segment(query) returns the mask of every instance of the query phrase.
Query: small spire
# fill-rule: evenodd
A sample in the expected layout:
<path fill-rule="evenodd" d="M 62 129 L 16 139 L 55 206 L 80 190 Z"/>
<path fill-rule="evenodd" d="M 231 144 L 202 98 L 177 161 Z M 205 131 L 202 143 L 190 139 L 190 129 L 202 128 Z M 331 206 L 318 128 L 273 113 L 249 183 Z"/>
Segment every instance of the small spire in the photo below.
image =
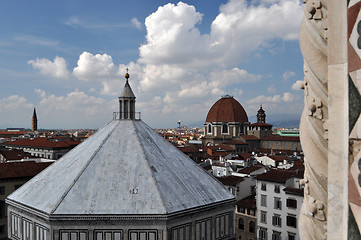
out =
<path fill-rule="evenodd" d="M 37 121 L 38 123 L 36 111 L 35 107 L 34 107 L 32 119 L 32 132 L 38 131 L 37 130 Z"/>
<path fill-rule="evenodd" d="M 127 83 L 130 76 L 128 72 L 129 70 L 129 68 L 126 68 L 127 73 L 125 75 L 126 81 Z"/>

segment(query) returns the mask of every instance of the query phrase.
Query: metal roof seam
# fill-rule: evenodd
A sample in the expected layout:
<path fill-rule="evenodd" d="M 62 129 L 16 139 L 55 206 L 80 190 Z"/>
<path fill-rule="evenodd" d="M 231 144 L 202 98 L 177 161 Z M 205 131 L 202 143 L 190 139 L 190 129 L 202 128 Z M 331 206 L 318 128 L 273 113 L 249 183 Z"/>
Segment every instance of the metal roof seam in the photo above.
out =
<path fill-rule="evenodd" d="M 133 120 L 132 122 L 134 125 L 135 129 L 137 129 L 136 133 L 136 137 L 138 140 L 139 144 L 141 144 L 142 145 L 141 150 L 144 157 L 147 161 L 146 162 L 150 170 L 151 169 L 155 167 L 149 164 L 149 158 L 148 160 L 147 155 L 144 150 L 144 147 L 141 140 L 140 141 L 139 130 L 137 126 Z M 157 189 L 159 195 L 162 201 L 162 206 L 164 209 L 165 214 L 167 214 L 168 213 L 166 208 L 165 206 L 165 202 L 160 190 L 157 183 L 155 179 L 154 173 L 153 171 L 149 171 L 151 172 L 152 180 Z M 143 121 L 140 121 L 147 126 Z"/>

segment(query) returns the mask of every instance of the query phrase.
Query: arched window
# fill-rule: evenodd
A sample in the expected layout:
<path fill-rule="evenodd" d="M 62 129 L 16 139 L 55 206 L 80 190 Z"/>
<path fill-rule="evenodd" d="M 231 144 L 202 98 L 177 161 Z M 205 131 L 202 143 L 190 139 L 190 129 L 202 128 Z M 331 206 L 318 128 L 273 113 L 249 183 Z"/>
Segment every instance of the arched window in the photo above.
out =
<path fill-rule="evenodd" d="M 222 127 L 222 134 L 228 134 L 228 125 L 227 124 L 223 124 Z"/>
<path fill-rule="evenodd" d="M 238 223 L 238 227 L 240 230 L 244 230 L 244 220 L 241 218 L 239 218 Z"/>
<path fill-rule="evenodd" d="M 212 132 L 212 125 L 210 124 L 208 124 L 208 133 L 211 134 Z"/>
<path fill-rule="evenodd" d="M 255 225 L 254 221 L 250 221 L 249 226 L 249 231 L 250 233 L 254 233 L 255 229 Z"/>

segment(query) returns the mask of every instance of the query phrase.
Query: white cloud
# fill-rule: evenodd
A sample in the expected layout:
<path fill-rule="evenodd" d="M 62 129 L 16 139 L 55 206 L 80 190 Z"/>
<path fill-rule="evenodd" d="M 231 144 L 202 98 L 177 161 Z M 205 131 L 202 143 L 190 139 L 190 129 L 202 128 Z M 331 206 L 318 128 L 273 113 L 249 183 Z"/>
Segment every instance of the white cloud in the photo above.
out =
<path fill-rule="evenodd" d="M 290 79 L 292 77 L 296 76 L 296 73 L 291 71 L 287 71 L 283 73 L 283 79 L 284 81 L 288 81 L 288 79 Z"/>
<path fill-rule="evenodd" d="M 273 94 L 276 93 L 277 90 L 275 86 L 274 85 L 270 85 L 267 89 L 267 91 L 269 94 Z"/>
<path fill-rule="evenodd" d="M 38 89 L 34 89 L 34 92 L 38 94 L 41 98 L 45 98 L 46 96 L 46 92 L 44 90 Z"/>
<path fill-rule="evenodd" d="M 12 95 L 7 97 L 0 99 L 0 105 L 1 121 L 0 123 L 2 127 L 31 127 L 31 118 L 33 111 L 34 104 L 29 103 L 27 99 L 21 96 L 17 95 Z"/>
<path fill-rule="evenodd" d="M 296 91 L 301 90 L 301 86 L 302 88 L 304 84 L 304 81 L 302 80 L 297 80 L 291 87 L 291 89 Z"/>
<path fill-rule="evenodd" d="M 28 64 L 31 64 L 34 69 L 39 69 L 42 74 L 47 75 L 58 78 L 67 78 L 69 75 L 69 71 L 67 70 L 66 63 L 65 59 L 57 56 L 53 61 L 43 58 L 37 58 L 36 60 L 32 60 L 28 61 Z"/>
<path fill-rule="evenodd" d="M 247 90 L 242 90 L 242 84 L 248 84 L 263 80 L 264 76 L 251 73 L 244 69 L 239 68 L 241 62 L 247 61 L 248 54 L 257 51 L 261 58 L 263 48 L 279 48 L 273 44 L 274 40 L 288 41 L 298 39 L 298 34 L 303 12 L 301 2 L 297 0 L 266 0 L 256 1 L 256 6 L 245 0 L 231 0 L 220 7 L 220 12 L 212 23 L 208 34 L 201 34 L 198 28 L 202 21 L 203 14 L 196 11 L 195 7 L 182 2 L 175 4 L 170 3 L 160 7 L 145 19 L 146 41 L 139 49 L 139 58 L 136 63 L 122 64 L 116 65 L 109 54 L 99 54 L 84 52 L 80 55 L 76 66 L 73 70 L 73 76 L 89 85 L 87 89 L 95 93 L 99 92 L 97 84 L 101 87 L 100 93 L 107 95 L 114 95 L 119 94 L 124 84 L 125 67 L 129 67 L 131 77 L 130 82 L 137 97 L 137 106 L 146 112 L 182 114 L 187 115 L 188 111 L 192 112 L 191 118 L 204 118 L 203 114 L 214 101 L 227 92 L 240 95 L 244 94 Z M 294 97 L 288 93 L 276 96 L 274 88 L 269 88 L 270 97 L 263 95 L 248 101 L 250 105 L 259 104 L 259 102 L 280 103 L 292 103 Z M 67 25 L 94 28 L 102 25 L 90 24 L 77 17 L 68 19 Z M 133 17 L 131 23 L 139 27 L 139 21 Z M 292 72 L 288 72 L 287 79 L 294 76 Z"/>
<path fill-rule="evenodd" d="M 78 79 L 85 81 L 89 81 L 100 80 L 105 77 L 109 77 L 113 78 L 117 76 L 119 70 L 114 64 L 111 56 L 107 54 L 98 54 L 94 55 L 87 52 L 83 52 L 79 57 L 77 63 L 77 67 L 74 68 L 73 73 Z"/>
<path fill-rule="evenodd" d="M 105 99 L 88 95 L 82 91 L 76 90 L 68 93 L 64 96 L 57 96 L 53 94 L 47 95 L 42 97 L 37 108 L 37 112 L 40 114 L 39 121 L 43 118 L 42 124 L 50 126 L 55 125 L 61 125 L 65 127 L 80 127 L 78 128 L 91 125 L 99 126 L 99 121 L 103 121 L 103 124 L 111 120 L 112 116 L 111 115 L 113 111 L 117 111 L 117 105 L 108 103 Z"/>
<path fill-rule="evenodd" d="M 140 21 L 135 17 L 131 19 L 131 23 L 138 29 L 141 29 L 142 27 L 142 25 Z"/>
<path fill-rule="evenodd" d="M 92 30 L 98 30 L 113 31 L 118 30 L 121 28 L 127 28 L 131 26 L 131 24 L 129 23 L 123 23 L 105 22 L 102 20 L 91 18 L 85 18 L 83 17 L 81 18 L 77 16 L 72 16 L 65 20 L 64 24 L 74 28 L 82 28 Z"/>
<path fill-rule="evenodd" d="M 33 105 L 32 104 L 27 102 L 27 100 L 23 97 L 16 95 L 13 95 L 0 99 L 0 112 L 4 112 L 8 111 L 15 112 L 21 112 L 23 108 L 28 109 L 33 107 Z"/>

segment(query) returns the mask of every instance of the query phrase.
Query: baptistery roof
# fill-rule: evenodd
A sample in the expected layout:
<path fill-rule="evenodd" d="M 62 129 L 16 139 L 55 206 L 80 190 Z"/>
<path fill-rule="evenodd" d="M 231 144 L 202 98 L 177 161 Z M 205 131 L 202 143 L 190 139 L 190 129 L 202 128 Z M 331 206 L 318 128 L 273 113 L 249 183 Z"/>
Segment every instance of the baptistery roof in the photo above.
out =
<path fill-rule="evenodd" d="M 222 96 L 222 98 L 217 101 L 211 108 L 208 113 L 206 120 L 206 122 L 239 122 L 243 123 L 244 122 L 248 122 L 248 118 L 247 114 L 241 104 L 235 99 L 231 96 L 227 95 L 226 96 Z"/>
<path fill-rule="evenodd" d="M 8 197 L 8 201 L 51 215 L 75 215 L 110 214 L 115 215 L 142 214 L 168 214 L 223 202 L 234 201 L 234 196 L 219 182 L 201 168 L 188 157 L 154 131 L 150 127 L 140 120 L 114 120 L 99 131 L 28 182 Z"/>

